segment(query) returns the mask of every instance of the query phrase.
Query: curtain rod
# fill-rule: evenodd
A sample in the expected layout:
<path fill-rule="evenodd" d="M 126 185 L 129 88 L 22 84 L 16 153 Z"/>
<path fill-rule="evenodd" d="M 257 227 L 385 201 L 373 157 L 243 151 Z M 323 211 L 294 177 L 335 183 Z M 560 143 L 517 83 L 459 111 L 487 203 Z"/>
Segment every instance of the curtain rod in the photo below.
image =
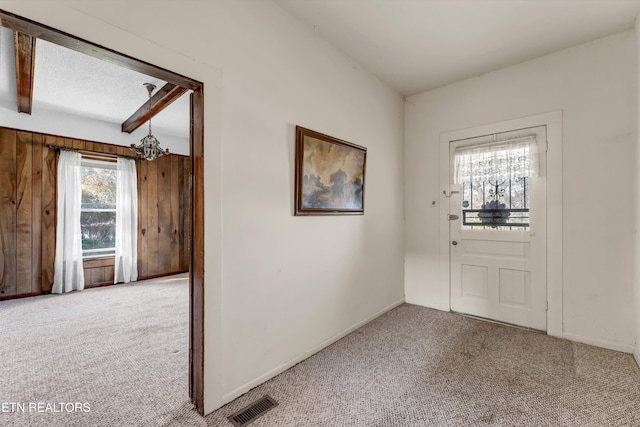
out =
<path fill-rule="evenodd" d="M 44 146 L 51 148 L 58 151 L 72 151 L 81 153 L 85 153 L 92 156 L 99 157 L 104 157 L 112 159 L 117 159 L 118 157 L 135 160 L 141 160 L 141 158 L 136 156 L 117 155 L 117 154 L 97 152 L 84 149 L 79 149 L 65 146 L 61 146 L 52 144 L 44 144 Z"/>

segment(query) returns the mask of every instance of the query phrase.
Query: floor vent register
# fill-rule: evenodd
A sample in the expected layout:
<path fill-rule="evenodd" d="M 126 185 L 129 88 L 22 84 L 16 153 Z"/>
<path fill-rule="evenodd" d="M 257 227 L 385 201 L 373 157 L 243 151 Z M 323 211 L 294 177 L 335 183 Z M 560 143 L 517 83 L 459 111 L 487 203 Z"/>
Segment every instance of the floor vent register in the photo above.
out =
<path fill-rule="evenodd" d="M 266 395 L 264 397 L 228 417 L 229 421 L 236 427 L 242 427 L 247 425 L 266 413 L 279 404 L 272 398 Z"/>

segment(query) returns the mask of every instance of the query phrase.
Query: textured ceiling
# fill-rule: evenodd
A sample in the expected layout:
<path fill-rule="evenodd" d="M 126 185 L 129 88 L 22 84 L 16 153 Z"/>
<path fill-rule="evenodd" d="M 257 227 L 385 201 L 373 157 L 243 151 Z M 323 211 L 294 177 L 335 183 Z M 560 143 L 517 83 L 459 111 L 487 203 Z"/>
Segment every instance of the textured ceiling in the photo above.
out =
<path fill-rule="evenodd" d="M 104 121 L 119 125 L 138 109 L 149 97 L 143 83 L 150 82 L 161 88 L 166 82 L 114 65 L 57 45 L 38 39 L 36 47 L 36 56 L 34 73 L 33 104 L 35 116 L 37 109 L 53 110 Z M 189 137 L 189 96 L 185 94 L 153 118 L 152 123 L 155 131 L 185 138 Z M 4 101 L 16 105 L 15 70 L 13 55 L 13 33 L 5 28 L 1 28 L 0 41 L 0 95 Z"/>
<path fill-rule="evenodd" d="M 605 36 L 632 28 L 640 6 L 640 0 L 370 0 L 275 0 L 284 9 L 313 28 L 316 33 L 357 61 L 403 95 L 411 95 L 528 60 Z"/>

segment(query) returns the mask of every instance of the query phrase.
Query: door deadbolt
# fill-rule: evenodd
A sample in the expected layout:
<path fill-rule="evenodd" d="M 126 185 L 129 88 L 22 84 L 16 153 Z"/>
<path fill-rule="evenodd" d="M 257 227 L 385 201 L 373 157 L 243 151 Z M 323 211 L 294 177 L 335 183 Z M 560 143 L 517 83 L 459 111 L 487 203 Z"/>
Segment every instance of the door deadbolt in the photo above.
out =
<path fill-rule="evenodd" d="M 455 246 L 459 243 L 456 241 L 452 241 L 452 245 Z"/>

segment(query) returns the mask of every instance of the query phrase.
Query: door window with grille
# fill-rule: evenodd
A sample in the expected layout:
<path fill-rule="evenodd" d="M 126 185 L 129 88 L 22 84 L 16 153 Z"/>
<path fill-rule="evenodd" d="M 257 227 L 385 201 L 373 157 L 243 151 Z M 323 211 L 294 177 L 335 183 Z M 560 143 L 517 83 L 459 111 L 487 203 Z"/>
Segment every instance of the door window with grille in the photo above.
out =
<path fill-rule="evenodd" d="M 460 185 L 462 229 L 499 229 L 506 230 L 517 229 L 521 230 L 529 228 L 530 178 L 537 176 L 538 170 L 538 155 L 535 136 L 527 136 L 514 139 L 457 147 L 454 156 L 454 183 Z"/>

